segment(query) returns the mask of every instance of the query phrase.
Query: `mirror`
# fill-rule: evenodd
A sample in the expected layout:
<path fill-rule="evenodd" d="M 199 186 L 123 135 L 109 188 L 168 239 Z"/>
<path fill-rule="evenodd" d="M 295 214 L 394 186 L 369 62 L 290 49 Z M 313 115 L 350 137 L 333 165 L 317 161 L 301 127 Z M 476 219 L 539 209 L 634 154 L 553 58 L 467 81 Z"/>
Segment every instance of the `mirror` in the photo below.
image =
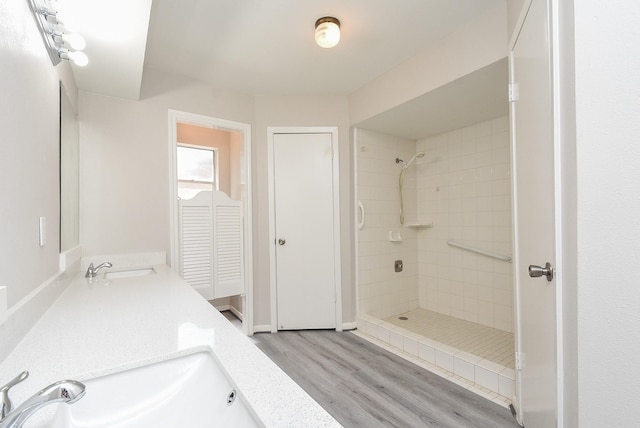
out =
<path fill-rule="evenodd" d="M 60 254 L 79 246 L 79 128 L 78 119 L 63 85 L 60 83 Z"/>

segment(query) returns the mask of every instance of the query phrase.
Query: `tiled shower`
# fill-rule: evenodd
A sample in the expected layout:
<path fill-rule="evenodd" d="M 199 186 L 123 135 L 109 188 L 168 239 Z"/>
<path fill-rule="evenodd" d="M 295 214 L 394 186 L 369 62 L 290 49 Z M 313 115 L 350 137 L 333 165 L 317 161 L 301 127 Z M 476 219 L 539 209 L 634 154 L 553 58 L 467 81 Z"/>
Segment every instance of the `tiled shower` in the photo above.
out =
<path fill-rule="evenodd" d="M 355 147 L 357 159 L 357 197 L 361 207 L 358 211 L 358 296 L 359 330 L 404 352 L 446 371 L 490 398 L 511 398 L 513 394 L 514 365 L 513 356 L 513 279 L 511 263 L 451 246 L 450 241 L 507 258 L 512 255 L 512 229 L 509 124 L 509 117 L 505 116 L 416 141 L 359 129 L 355 133 Z M 408 168 L 404 184 L 405 224 L 401 226 L 399 215 L 399 173 L 404 163 L 421 150 L 426 153 Z M 403 270 L 397 273 L 394 268 L 397 260 L 402 260 Z"/>

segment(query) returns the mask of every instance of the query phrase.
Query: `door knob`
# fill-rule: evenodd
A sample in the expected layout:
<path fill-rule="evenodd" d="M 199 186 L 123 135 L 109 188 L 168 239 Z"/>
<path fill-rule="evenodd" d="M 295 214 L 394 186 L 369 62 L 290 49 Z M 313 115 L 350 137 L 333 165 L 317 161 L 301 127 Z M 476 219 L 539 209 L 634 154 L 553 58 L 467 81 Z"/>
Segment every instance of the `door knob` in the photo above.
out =
<path fill-rule="evenodd" d="M 286 243 L 286 240 L 281 238 L 279 239 L 278 240 L 278 244 L 282 246 Z"/>
<path fill-rule="evenodd" d="M 547 281 L 552 281 L 554 275 L 554 271 L 550 263 L 547 262 L 544 268 L 536 265 L 530 265 L 528 269 L 530 277 L 537 277 L 546 276 Z"/>

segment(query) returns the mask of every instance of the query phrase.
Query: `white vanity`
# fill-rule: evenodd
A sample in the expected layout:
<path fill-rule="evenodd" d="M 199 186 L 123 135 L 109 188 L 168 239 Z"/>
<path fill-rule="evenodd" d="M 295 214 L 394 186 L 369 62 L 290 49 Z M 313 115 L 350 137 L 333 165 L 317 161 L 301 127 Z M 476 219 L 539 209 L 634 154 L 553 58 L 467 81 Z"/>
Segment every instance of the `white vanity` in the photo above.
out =
<path fill-rule="evenodd" d="M 157 265 L 150 274 L 132 276 L 126 274 L 105 276 L 104 270 L 90 280 L 79 274 L 0 366 L 0 383 L 7 381 L 24 370 L 29 370 L 31 376 L 11 389 L 10 395 L 16 407 L 41 388 L 59 380 L 72 379 L 87 383 L 86 395 L 75 404 L 46 406 L 27 422 L 26 427 L 75 427 L 69 419 L 93 418 L 92 424 L 81 426 L 110 426 L 109 422 L 100 424 L 102 408 L 95 403 L 103 403 L 105 417 L 119 412 L 122 418 L 159 408 L 153 427 L 195 426 L 201 414 L 206 418 L 228 417 L 225 402 L 219 412 L 202 412 L 203 407 L 215 407 L 220 393 L 240 409 L 242 426 L 289 427 L 340 427 L 338 423 L 226 319 L 167 266 Z M 167 411 L 193 416 L 187 425 L 177 424 L 165 415 Z M 116 392 L 120 383 L 123 397 L 133 397 L 122 401 Z M 132 423 L 117 426 L 137 427 L 149 425 Z M 218 392 L 209 387 L 214 383 L 221 385 Z M 205 426 L 217 426 L 215 420 L 209 420 Z M 219 421 L 226 426 L 239 426 L 234 423 Z M 162 393 L 160 385 L 166 385 L 166 395 Z M 125 407 L 137 400 L 138 404 Z"/>

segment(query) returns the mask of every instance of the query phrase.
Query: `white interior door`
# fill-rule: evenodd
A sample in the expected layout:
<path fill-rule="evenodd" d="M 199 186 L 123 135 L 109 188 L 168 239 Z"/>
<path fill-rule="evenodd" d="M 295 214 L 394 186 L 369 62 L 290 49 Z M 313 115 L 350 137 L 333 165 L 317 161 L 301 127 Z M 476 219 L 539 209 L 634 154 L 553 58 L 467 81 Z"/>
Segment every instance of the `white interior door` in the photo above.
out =
<path fill-rule="evenodd" d="M 552 81 L 549 36 L 549 8 L 546 0 L 533 0 L 511 54 L 511 80 L 518 88 L 518 99 L 512 103 L 512 117 L 514 152 L 514 203 L 516 255 L 515 262 L 519 325 L 519 348 L 521 365 L 519 395 L 520 406 L 518 410 L 521 421 L 529 428 L 557 426 L 557 405 L 558 401 L 557 374 L 556 280 L 545 276 L 531 277 L 529 265 L 537 265 L 544 268 L 547 262 L 555 269 L 554 145 Z"/>
<path fill-rule="evenodd" d="M 277 307 L 277 326 L 278 330 L 336 328 L 336 300 L 334 242 L 333 154 L 332 134 L 328 133 L 312 134 L 273 134 L 273 166 L 274 188 L 276 281 Z"/>

